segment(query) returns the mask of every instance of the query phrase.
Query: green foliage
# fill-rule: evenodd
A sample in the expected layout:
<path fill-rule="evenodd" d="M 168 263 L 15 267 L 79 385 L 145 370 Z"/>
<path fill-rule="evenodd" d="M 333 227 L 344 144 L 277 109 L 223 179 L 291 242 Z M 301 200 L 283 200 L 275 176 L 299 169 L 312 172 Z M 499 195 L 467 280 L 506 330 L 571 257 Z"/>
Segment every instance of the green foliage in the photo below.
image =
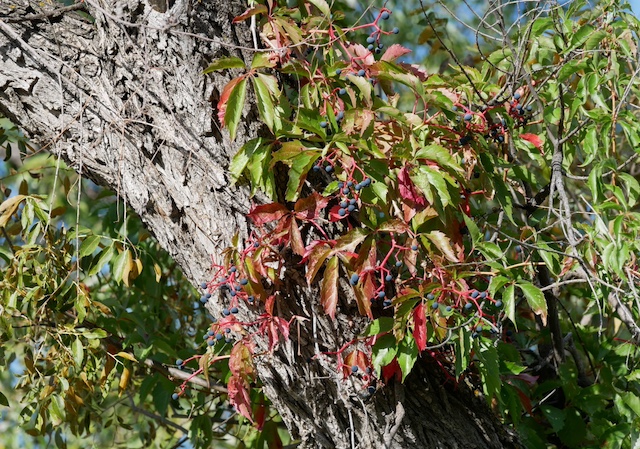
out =
<path fill-rule="evenodd" d="M 60 448 L 87 447 L 165 447 L 189 440 L 192 447 L 234 447 L 228 436 L 242 428 L 228 411 L 223 387 L 219 386 L 230 370 L 211 356 L 208 378 L 213 388 L 187 382 L 187 389 L 180 386 L 196 369 L 188 362 L 178 370 L 175 366 L 176 358 L 188 361 L 207 347 L 202 337 L 211 321 L 197 299 L 197 294 L 175 264 L 143 227 L 140 220 L 117 201 L 116 196 L 78 177 L 60 161 L 43 153 L 17 159 L 16 152 L 3 168 L 2 187 L 4 198 L 0 205 L 0 366 L 0 405 L 5 423 L 20 423 L 22 428 L 10 427 L 3 436 L 3 442 L 14 447 L 31 447 L 30 441 L 43 447 L 48 443 Z M 2 122 L 11 144 L 23 137 L 6 123 Z M 258 437 L 257 431 L 248 432 L 245 441 Z M 172 393 L 182 391 L 178 401 L 172 400 Z M 71 198 L 81 200 L 69 205 Z"/>

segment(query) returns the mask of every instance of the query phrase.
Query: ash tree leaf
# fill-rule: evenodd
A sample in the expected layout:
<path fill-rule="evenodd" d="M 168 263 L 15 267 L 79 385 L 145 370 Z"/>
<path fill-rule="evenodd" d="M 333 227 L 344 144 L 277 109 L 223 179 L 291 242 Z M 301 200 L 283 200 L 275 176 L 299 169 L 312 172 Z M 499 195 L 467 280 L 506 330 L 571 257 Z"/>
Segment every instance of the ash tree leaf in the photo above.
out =
<path fill-rule="evenodd" d="M 237 68 L 245 68 L 245 64 L 243 60 L 237 57 L 224 57 L 226 58 L 221 58 L 214 61 L 203 71 L 203 74 L 206 74 L 221 70 Z"/>
<path fill-rule="evenodd" d="M 95 264 L 90 268 L 87 274 L 90 276 L 96 275 L 97 273 L 101 271 L 105 264 L 109 262 L 113 256 L 115 251 L 113 243 L 111 245 L 101 251 L 100 255 L 97 260 Z"/>
<path fill-rule="evenodd" d="M 96 235 L 91 235 L 84 239 L 80 247 L 79 252 L 79 257 L 84 257 L 92 254 L 96 249 L 100 243 L 101 237 Z"/>
<path fill-rule="evenodd" d="M 77 368 L 81 367 L 84 359 L 84 349 L 81 340 L 77 337 L 72 344 L 71 350 L 73 355 L 74 363 Z"/>
<path fill-rule="evenodd" d="M 537 287 L 531 283 L 525 281 L 517 284 L 522 291 L 529 305 L 532 309 L 535 314 L 540 315 L 542 320 L 543 324 L 546 324 L 547 314 L 547 305 L 545 300 L 544 293 Z"/>

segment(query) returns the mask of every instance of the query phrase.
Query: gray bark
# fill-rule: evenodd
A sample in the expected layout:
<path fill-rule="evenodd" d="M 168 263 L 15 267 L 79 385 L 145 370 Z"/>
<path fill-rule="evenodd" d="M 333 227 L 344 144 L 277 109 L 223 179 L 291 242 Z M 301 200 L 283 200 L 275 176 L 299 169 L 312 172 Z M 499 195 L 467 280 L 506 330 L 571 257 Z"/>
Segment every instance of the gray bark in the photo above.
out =
<path fill-rule="evenodd" d="M 225 170 L 232 155 L 243 142 L 257 135 L 260 129 L 255 108 L 247 105 L 236 143 L 216 124 L 214 104 L 232 73 L 204 77 L 201 72 L 212 59 L 232 54 L 250 60 L 252 40 L 246 25 L 231 26 L 231 19 L 245 9 L 245 2 L 221 0 L 178 0 L 174 2 L 135 0 L 85 0 L 86 8 L 94 22 L 73 11 L 53 15 L 36 1 L 14 0 L 0 3 L 0 113 L 17 123 L 36 144 L 60 156 L 83 175 L 114 190 L 140 217 L 195 285 L 210 279 L 210 260 L 228 247 L 235 232 L 246 235 L 248 228 L 245 216 L 251 201 L 245 188 L 231 186 Z M 288 319 L 295 315 L 308 319 L 292 325 L 290 341 L 281 345 L 275 354 L 257 359 L 258 372 L 267 393 L 294 437 L 300 438 L 302 448 L 380 448 L 518 448 L 517 438 L 500 425 L 483 400 L 476 399 L 468 387 L 445 382 L 439 368 L 427 358 L 420 360 L 404 385 L 392 384 L 380 388 L 371 398 L 361 398 L 362 388 L 337 373 L 334 360 L 326 356 L 307 362 L 317 349 L 330 352 L 358 334 L 364 324 L 353 308 L 342 305 L 335 321 L 326 318 L 318 304 L 316 289 L 305 286 L 304 275 L 293 261 L 287 276 L 286 298 L 279 302 L 279 314 Z M 224 306 L 222 297 L 209 304 L 215 314 Z"/>

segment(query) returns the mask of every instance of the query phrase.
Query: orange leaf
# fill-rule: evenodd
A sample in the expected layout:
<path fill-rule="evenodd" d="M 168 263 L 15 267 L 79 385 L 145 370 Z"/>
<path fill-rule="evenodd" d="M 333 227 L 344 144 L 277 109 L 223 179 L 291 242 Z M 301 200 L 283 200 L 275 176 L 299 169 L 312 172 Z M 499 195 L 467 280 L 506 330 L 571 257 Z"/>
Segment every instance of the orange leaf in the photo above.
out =
<path fill-rule="evenodd" d="M 321 284 L 321 303 L 323 306 L 325 311 L 332 319 L 335 318 L 335 314 L 337 305 L 338 295 L 337 281 L 338 277 L 338 258 L 335 256 L 328 261 Z"/>

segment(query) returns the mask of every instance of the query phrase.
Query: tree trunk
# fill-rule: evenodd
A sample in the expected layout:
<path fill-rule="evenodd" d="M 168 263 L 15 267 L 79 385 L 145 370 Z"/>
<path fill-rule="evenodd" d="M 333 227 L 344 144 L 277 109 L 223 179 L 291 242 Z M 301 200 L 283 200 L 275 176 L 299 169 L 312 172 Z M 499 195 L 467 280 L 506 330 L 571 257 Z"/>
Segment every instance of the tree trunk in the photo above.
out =
<path fill-rule="evenodd" d="M 215 58 L 232 54 L 249 60 L 254 41 L 246 25 L 231 26 L 231 19 L 245 10 L 245 3 L 237 0 L 119 0 L 85 0 L 83 8 L 93 19 L 78 11 L 55 11 L 53 6 L 29 0 L 15 0 L 0 4 L 0 112 L 22 128 L 30 139 L 41 147 L 63 157 L 76 171 L 113 190 L 137 213 L 194 284 L 210 280 L 211 257 L 218 257 L 236 232 L 246 236 L 248 228 L 245 216 L 251 203 L 246 188 L 231 186 L 226 170 L 231 156 L 243 142 L 257 135 L 260 128 L 255 107 L 246 106 L 235 143 L 217 124 L 214 106 L 231 73 L 202 76 L 202 70 Z M 388 384 L 366 399 L 356 381 L 344 381 L 331 356 L 306 361 L 318 351 L 332 351 L 362 332 L 365 321 L 345 305 L 331 321 L 319 307 L 317 289 L 307 287 L 298 265 L 292 262 L 287 277 L 287 299 L 279 301 L 281 317 L 305 317 L 292 326 L 290 339 L 272 355 L 259 357 L 256 364 L 266 392 L 294 437 L 302 439 L 300 447 L 345 448 L 518 448 L 517 438 L 498 422 L 483 399 L 476 398 L 466 385 L 447 382 L 433 358 L 422 358 L 404 384 Z M 216 316 L 224 306 L 222 297 L 208 305 Z"/>

